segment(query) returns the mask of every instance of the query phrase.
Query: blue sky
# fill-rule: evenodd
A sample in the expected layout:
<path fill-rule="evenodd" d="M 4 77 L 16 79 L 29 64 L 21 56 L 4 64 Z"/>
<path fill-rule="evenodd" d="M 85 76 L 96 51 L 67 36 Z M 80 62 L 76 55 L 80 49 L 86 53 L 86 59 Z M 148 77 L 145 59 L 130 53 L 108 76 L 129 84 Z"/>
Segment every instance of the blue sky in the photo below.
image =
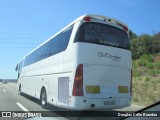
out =
<path fill-rule="evenodd" d="M 54 34 L 81 15 L 90 13 L 93 14 L 97 14 L 106 16 L 114 18 L 119 20 L 127 24 L 132 31 L 139 35 L 146 33 L 151 35 L 157 32 L 160 32 L 160 14 L 159 16 L 160 9 L 159 4 L 160 6 L 160 0 L 1 0 L 0 3 L 0 79 L 8 79 L 6 78 L 12 79 L 17 78 L 17 72 L 14 71 L 16 65 L 22 58 L 25 55 L 36 47 Z"/>

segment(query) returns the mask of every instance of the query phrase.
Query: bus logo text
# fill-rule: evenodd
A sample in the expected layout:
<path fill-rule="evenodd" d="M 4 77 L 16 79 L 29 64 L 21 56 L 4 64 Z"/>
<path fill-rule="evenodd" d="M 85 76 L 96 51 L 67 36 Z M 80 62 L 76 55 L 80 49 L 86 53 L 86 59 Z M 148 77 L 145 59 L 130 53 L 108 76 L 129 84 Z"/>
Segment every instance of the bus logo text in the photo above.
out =
<path fill-rule="evenodd" d="M 98 52 L 98 56 L 102 58 L 108 58 L 113 60 L 114 61 L 121 61 L 121 57 L 112 55 L 108 53 L 106 53 Z"/>

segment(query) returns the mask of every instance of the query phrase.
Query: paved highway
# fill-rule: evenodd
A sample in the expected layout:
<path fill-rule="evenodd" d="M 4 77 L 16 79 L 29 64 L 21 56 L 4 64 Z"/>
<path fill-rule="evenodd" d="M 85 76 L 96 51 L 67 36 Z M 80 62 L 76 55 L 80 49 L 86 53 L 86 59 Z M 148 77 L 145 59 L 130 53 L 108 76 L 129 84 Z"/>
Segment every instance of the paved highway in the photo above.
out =
<path fill-rule="evenodd" d="M 63 116 L 61 114 L 62 112 L 60 113 L 54 112 L 52 111 L 65 111 L 65 114 L 66 112 L 66 110 L 61 108 L 58 108 L 54 106 L 50 106 L 46 109 L 43 109 L 40 104 L 39 100 L 36 99 L 28 96 L 26 95 L 19 95 L 18 91 L 16 89 L 16 83 L 10 82 L 6 84 L 2 84 L 0 81 L 0 110 L 1 112 L 6 111 L 11 111 L 15 112 L 16 111 L 20 112 L 29 111 L 48 111 L 44 113 L 43 112 L 41 116 L 50 117 L 56 116 L 58 120 L 59 119 L 70 119 L 70 114 L 68 111 L 67 115 Z M 135 110 L 140 109 L 140 108 L 133 106 L 131 107 L 123 108 L 122 110 L 124 111 L 131 111 Z M 122 111 L 120 110 L 122 109 L 118 109 L 115 111 Z M 77 119 L 79 118 L 75 117 L 73 119 Z M 79 113 L 76 114 L 79 115 Z M 2 119 L 1 117 L 0 120 Z M 19 118 L 14 118 L 17 119 Z"/>
<path fill-rule="evenodd" d="M 61 117 L 60 115 L 53 112 L 50 111 L 55 111 L 60 110 L 62 109 L 53 106 L 49 107 L 47 108 L 49 109 L 43 109 L 40 104 L 39 100 L 36 99 L 28 96 L 26 95 L 20 95 L 16 89 L 16 83 L 12 83 L 12 82 L 6 84 L 2 84 L 0 81 L 0 111 L 14 111 L 12 112 L 16 111 L 20 112 L 29 111 L 48 111 L 43 114 L 40 116 L 51 117 L 56 116 L 59 118 L 57 119 L 65 119 L 64 117 L 62 118 Z M 0 119 L 1 120 L 1 117 Z"/>

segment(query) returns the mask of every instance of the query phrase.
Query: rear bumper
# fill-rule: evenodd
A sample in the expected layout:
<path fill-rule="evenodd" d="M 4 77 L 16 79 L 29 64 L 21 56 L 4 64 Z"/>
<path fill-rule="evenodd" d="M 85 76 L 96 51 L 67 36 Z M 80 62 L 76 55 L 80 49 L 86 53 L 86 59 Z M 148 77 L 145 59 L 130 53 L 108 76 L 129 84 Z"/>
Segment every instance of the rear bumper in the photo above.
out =
<path fill-rule="evenodd" d="M 110 99 L 95 99 L 83 98 L 80 97 L 76 98 L 72 99 L 72 100 L 69 105 L 70 106 L 66 106 L 66 108 L 72 109 L 83 110 L 97 110 L 97 109 L 101 110 L 116 109 L 117 109 L 129 106 L 131 105 L 131 98 L 126 98 Z M 112 105 L 106 105 L 103 103 L 107 100 L 112 100 L 116 101 L 116 104 Z"/>

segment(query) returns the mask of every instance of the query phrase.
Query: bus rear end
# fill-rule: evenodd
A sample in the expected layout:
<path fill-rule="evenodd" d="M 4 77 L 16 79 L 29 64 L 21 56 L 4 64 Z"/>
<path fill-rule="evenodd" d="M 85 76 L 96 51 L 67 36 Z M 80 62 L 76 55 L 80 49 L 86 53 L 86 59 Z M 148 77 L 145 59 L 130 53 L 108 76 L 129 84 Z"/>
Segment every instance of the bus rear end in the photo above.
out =
<path fill-rule="evenodd" d="M 96 17 L 89 16 L 85 16 L 81 22 L 75 38 L 74 43 L 77 47 L 77 67 L 75 73 L 73 84 L 72 95 L 74 98 L 74 105 L 78 109 L 104 109 L 102 108 L 111 109 L 120 108 L 128 106 L 131 104 L 131 93 L 132 95 L 131 86 L 131 79 L 132 75 L 131 64 L 131 53 L 129 43 L 128 31 L 128 27 L 120 22 L 112 19 L 100 16 Z"/>

